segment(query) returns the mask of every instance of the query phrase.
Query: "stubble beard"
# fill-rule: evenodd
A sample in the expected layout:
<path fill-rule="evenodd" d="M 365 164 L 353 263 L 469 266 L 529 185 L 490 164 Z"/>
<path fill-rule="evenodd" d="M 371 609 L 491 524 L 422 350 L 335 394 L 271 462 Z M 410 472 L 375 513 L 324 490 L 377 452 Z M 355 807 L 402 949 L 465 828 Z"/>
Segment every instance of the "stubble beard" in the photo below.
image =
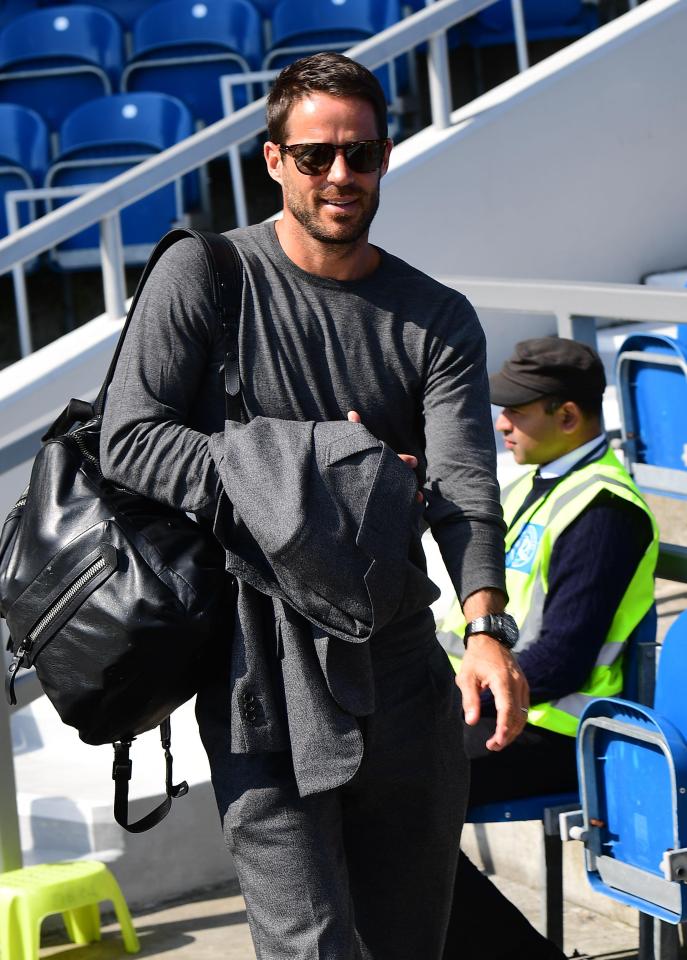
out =
<path fill-rule="evenodd" d="M 334 227 L 335 232 L 331 232 L 325 228 L 315 209 L 308 207 L 297 193 L 285 187 L 284 194 L 284 203 L 294 217 L 314 240 L 327 244 L 340 245 L 352 245 L 366 235 L 377 212 L 380 200 L 379 182 L 374 192 L 368 195 L 370 206 L 361 212 L 361 216 L 351 223 Z M 357 194 L 362 197 L 366 194 Z"/>

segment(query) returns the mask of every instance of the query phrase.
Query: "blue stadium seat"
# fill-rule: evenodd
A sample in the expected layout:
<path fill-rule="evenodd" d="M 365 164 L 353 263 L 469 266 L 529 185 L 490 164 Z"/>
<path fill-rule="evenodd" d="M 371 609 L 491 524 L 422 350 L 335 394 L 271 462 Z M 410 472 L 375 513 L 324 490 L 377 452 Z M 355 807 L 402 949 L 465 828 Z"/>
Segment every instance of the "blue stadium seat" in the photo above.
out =
<path fill-rule="evenodd" d="M 246 0 L 161 0 L 139 17 L 134 25 L 132 37 L 132 55 L 122 75 L 122 91 L 154 90 L 175 96 L 185 102 L 195 119 L 205 124 L 214 122 L 223 116 L 219 77 L 224 74 L 245 72 L 260 69 L 263 55 L 262 26 L 260 16 L 254 6 Z M 240 86 L 236 88 L 235 101 L 237 108 L 245 105 L 252 96 L 252 91 Z"/>
<path fill-rule="evenodd" d="M 587 876 L 594 890 L 672 925 L 687 920 L 687 783 L 687 700 L 684 693 L 684 679 L 687 674 L 687 610 L 669 628 L 659 655 L 654 709 L 617 698 L 601 698 L 590 703 L 583 715 L 578 736 L 578 765 L 580 773 L 582 810 L 570 838 L 583 840 L 586 850 Z"/>
<path fill-rule="evenodd" d="M 560 813 L 578 809 L 581 802 L 578 792 L 534 796 L 470 806 L 467 811 L 465 822 L 475 824 L 510 822 L 541 821 L 543 837 L 542 882 L 544 893 L 544 917 L 545 935 L 562 949 L 563 945 L 563 861 L 558 817 Z M 623 695 L 629 699 L 650 703 L 653 699 L 653 686 L 655 667 L 655 644 L 657 621 L 656 606 L 652 606 L 629 638 L 623 661 Z"/>
<path fill-rule="evenodd" d="M 272 18 L 271 44 L 263 63 L 264 69 L 278 69 L 305 55 L 327 49 L 343 52 L 356 43 L 369 38 L 402 19 L 399 0 L 335 0 L 319 0 L 311 5 L 304 5 L 301 0 L 282 0 L 275 8 Z M 393 63 L 390 67 L 386 65 L 375 71 L 384 89 L 387 101 L 392 108 L 396 102 L 399 88 L 405 82 L 397 77 L 398 63 Z"/>
<path fill-rule="evenodd" d="M 683 498 L 687 497 L 687 445 L 682 424 L 682 411 L 687 403 L 687 342 L 664 335 L 636 334 L 626 339 L 617 354 L 616 373 L 624 450 L 630 471 L 641 488 L 655 493 Z"/>
<path fill-rule="evenodd" d="M 60 155 L 49 170 L 44 183 L 48 188 L 102 182 L 129 169 L 137 163 L 181 141 L 193 132 L 193 121 L 185 105 L 174 98 L 158 93 L 114 94 L 96 99 L 78 108 L 65 119 L 60 131 Z M 174 181 L 124 209 L 121 214 L 125 261 L 130 264 L 144 263 L 158 238 L 184 217 L 183 183 Z M 65 241 L 51 255 L 53 264 L 64 270 L 97 266 L 99 262 L 98 227 L 94 226 Z"/>
<path fill-rule="evenodd" d="M 41 186 L 49 161 L 49 137 L 46 125 L 40 116 L 33 111 L 17 105 L 0 103 L 0 238 L 8 233 L 5 208 L 5 195 L 8 191 Z M 19 211 L 21 224 L 28 222 L 32 215 L 32 209 L 22 204 Z"/>
<path fill-rule="evenodd" d="M 119 23 L 111 14 L 99 9 L 83 5 L 62 5 L 57 7 L 38 9 L 17 17 L 0 32 L 0 100 L 24 105 L 40 113 L 52 131 L 57 130 L 67 114 L 80 104 L 117 88 L 123 60 L 123 35 Z"/>
<path fill-rule="evenodd" d="M 528 41 L 547 39 L 572 38 L 582 36 L 599 26 L 598 8 L 595 4 L 585 3 L 580 0 L 523 0 L 523 10 Z M 513 43 L 515 38 L 511 4 L 510 0 L 501 0 L 482 11 L 465 23 L 465 36 L 470 46 L 477 47 Z"/>
<path fill-rule="evenodd" d="M 97 7 L 106 11 L 116 17 L 124 31 L 130 32 L 135 21 L 144 11 L 154 4 L 156 0 L 88 0 L 88 5 Z M 50 6 L 55 0 L 39 0 L 39 6 Z M 71 2 L 71 0 L 61 0 L 61 2 Z"/>

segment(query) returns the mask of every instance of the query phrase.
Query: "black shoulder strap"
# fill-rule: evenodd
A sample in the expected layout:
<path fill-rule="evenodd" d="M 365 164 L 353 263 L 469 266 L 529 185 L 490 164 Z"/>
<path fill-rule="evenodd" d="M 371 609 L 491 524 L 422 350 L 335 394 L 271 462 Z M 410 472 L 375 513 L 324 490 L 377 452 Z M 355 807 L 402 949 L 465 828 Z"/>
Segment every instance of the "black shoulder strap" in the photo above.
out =
<path fill-rule="evenodd" d="M 204 243 L 213 287 L 213 299 L 223 327 L 225 347 L 225 361 L 224 370 L 226 419 L 240 419 L 240 378 L 239 355 L 239 333 L 243 284 L 243 273 L 241 260 L 233 242 L 225 235 L 206 232 L 195 234 Z"/>
<path fill-rule="evenodd" d="M 212 289 L 213 303 L 223 327 L 225 346 L 225 411 L 228 419 L 239 419 L 240 401 L 239 346 L 238 340 L 243 282 L 241 260 L 232 241 L 223 235 L 180 228 L 166 234 L 153 251 L 138 285 L 108 373 L 94 406 L 94 413 L 102 414 L 106 392 L 112 378 L 127 328 L 141 292 L 153 267 L 161 255 L 177 240 L 187 236 L 195 237 L 202 245 L 205 253 Z M 173 784 L 173 759 L 170 751 L 171 741 L 171 722 L 168 716 L 160 726 L 161 743 L 165 756 L 166 770 L 165 799 L 149 813 L 134 823 L 128 823 L 128 797 L 132 768 L 129 752 L 132 740 L 114 743 L 113 779 L 115 783 L 114 816 L 117 823 L 130 833 L 141 833 L 155 826 L 169 813 L 173 800 L 185 795 L 188 791 L 188 783 L 184 781 L 177 785 Z"/>
<path fill-rule="evenodd" d="M 77 423 L 84 423 L 96 417 L 102 417 L 107 391 L 112 380 L 128 329 L 142 292 L 153 269 L 163 254 L 175 243 L 181 239 L 191 237 L 201 241 L 207 258 L 212 283 L 217 272 L 211 250 L 206 241 L 205 237 L 217 235 L 204 234 L 189 228 L 175 228 L 167 233 L 158 241 L 149 258 L 138 283 L 105 378 L 96 399 L 91 403 L 73 398 L 51 426 L 42 437 L 43 442 L 65 434 Z"/>

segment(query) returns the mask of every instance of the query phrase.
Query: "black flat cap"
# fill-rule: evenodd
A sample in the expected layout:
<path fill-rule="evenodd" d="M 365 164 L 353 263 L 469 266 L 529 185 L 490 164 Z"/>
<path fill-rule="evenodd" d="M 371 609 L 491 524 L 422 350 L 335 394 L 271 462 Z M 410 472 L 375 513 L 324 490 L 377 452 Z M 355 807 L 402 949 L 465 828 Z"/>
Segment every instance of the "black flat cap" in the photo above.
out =
<path fill-rule="evenodd" d="M 505 362 L 499 372 L 490 377 L 490 399 L 493 404 L 506 407 L 522 405 L 547 396 L 556 396 L 566 400 L 601 400 L 606 384 L 605 372 L 599 355 L 588 345 L 577 341 L 554 337 L 544 337 L 525 340 L 516 344 L 514 355 Z"/>

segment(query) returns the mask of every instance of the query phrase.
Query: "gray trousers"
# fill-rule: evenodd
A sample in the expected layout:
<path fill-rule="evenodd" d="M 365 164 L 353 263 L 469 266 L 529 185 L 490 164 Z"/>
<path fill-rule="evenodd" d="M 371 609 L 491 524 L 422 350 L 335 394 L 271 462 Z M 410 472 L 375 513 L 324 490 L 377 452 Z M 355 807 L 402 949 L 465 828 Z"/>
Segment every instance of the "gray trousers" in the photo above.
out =
<path fill-rule="evenodd" d="M 342 787 L 303 798 L 298 794 L 289 753 L 233 754 L 228 751 L 227 730 L 219 714 L 204 708 L 199 711 L 201 734 L 210 759 L 213 783 L 228 845 L 237 869 L 258 960 L 440 960 L 447 928 L 468 786 L 468 766 L 463 749 L 460 699 L 451 668 L 441 648 L 433 640 L 415 649 L 391 652 L 375 661 L 377 708 L 373 715 L 360 721 L 366 749 L 357 775 Z"/>

